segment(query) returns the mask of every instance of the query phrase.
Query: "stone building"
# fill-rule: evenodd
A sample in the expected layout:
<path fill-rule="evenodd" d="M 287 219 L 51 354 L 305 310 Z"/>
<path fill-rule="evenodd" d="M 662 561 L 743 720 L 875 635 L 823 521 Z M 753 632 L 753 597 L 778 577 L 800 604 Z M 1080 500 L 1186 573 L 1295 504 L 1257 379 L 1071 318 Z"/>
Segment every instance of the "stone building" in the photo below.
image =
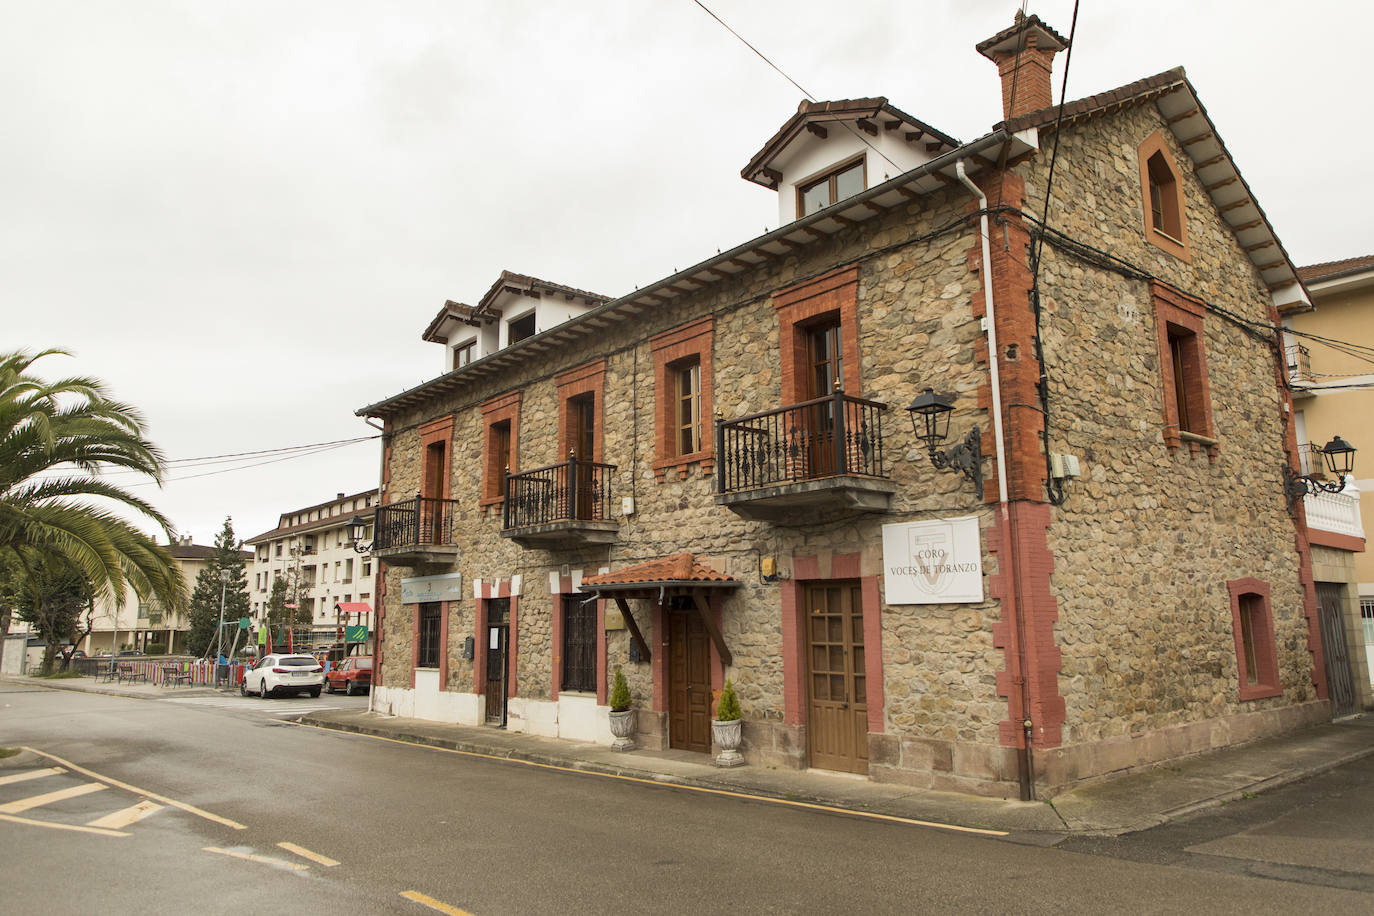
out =
<path fill-rule="evenodd" d="M 1004 116 L 985 137 L 961 143 L 878 98 L 802 104 L 741 172 L 778 192 L 781 227 L 627 295 L 605 301 L 465 363 L 446 354 L 444 375 L 358 411 L 384 423 L 383 482 L 376 522 L 378 662 L 374 707 L 386 712 L 608 743 L 606 685 L 619 667 L 632 685 L 640 745 L 710 751 L 710 712 L 727 677 L 739 688 L 747 760 L 754 765 L 847 771 L 911 785 L 1025 797 L 1329 718 L 1308 541 L 1300 512 L 1289 511 L 1283 469 L 1297 460 L 1277 325 L 1281 315 L 1310 308 L 1305 289 L 1181 68 L 1062 106 L 1050 106 L 1052 59 L 1068 42 L 1036 17 L 1022 19 L 976 48 L 999 66 Z M 590 295 L 520 275 L 501 275 L 514 296 Z M 481 323 L 480 307 L 446 307 L 444 315 Z"/>

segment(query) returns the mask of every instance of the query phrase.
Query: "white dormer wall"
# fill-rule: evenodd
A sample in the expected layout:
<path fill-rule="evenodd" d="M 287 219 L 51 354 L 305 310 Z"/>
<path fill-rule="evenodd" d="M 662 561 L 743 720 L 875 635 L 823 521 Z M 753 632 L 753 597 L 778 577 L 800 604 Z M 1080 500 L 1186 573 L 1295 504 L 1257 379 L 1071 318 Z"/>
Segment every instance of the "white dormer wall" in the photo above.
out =
<path fill-rule="evenodd" d="M 446 358 L 445 371 L 451 371 L 456 368 L 455 361 L 457 351 L 475 339 L 478 341 L 474 360 L 489 355 L 497 350 L 499 329 L 496 322 L 485 323 L 478 329 L 453 320 L 446 347 Z"/>
<path fill-rule="evenodd" d="M 780 226 L 797 219 L 797 187 L 805 184 L 862 153 L 865 157 L 866 173 L 866 187 L 872 187 L 929 161 L 935 157 L 925 149 L 926 138 L 910 142 L 905 141 L 905 133 L 913 128 L 905 123 L 893 131 L 881 128 L 882 115 L 876 119 L 880 126 L 876 138 L 864 133 L 852 122 L 819 122 L 828 132 L 827 139 L 821 139 L 808 132 L 802 134 L 772 163 L 784 176 L 779 185 L 779 212 Z"/>
<path fill-rule="evenodd" d="M 544 332 L 592 308 L 580 299 L 567 299 L 560 293 L 540 293 L 538 300 L 522 294 L 504 293 L 496 298 L 495 306 L 503 313 L 499 325 L 498 348 L 504 348 L 509 345 L 509 326 L 511 322 L 524 317 L 533 312 L 535 316 L 535 333 Z"/>

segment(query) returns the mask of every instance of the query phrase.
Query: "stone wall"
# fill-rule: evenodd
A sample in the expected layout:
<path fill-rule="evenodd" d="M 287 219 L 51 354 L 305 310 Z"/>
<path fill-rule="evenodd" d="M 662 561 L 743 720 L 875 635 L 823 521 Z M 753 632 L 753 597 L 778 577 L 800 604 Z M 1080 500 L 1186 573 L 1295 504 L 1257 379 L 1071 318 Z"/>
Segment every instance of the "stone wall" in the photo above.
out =
<path fill-rule="evenodd" d="M 1051 391 L 1051 450 L 1079 456 L 1084 477 L 1070 483 L 1068 500 L 1055 511 L 1049 537 L 1056 564 L 1051 583 L 1060 608 L 1056 634 L 1064 658 L 1059 685 L 1067 707 L 1065 746 L 1142 736 L 1192 723 L 1296 705 L 1315 699 L 1293 522 L 1286 510 L 1280 470 L 1285 463 L 1284 417 L 1271 344 L 1211 311 L 1204 318 L 1206 356 L 1215 434 L 1220 441 L 1213 459 L 1205 447 L 1167 448 L 1163 438 L 1163 380 L 1149 284 L 1047 244 L 1041 272 L 1043 335 Z M 1261 326 L 1269 322 L 1269 294 L 1209 199 L 1152 103 L 1143 104 L 1064 129 L 1049 216 L 1050 225 L 1190 294 Z M 1238 697 L 1238 670 L 1226 581 L 1246 576 L 1270 583 L 1283 696 L 1241 703 Z M 1163 130 L 1185 186 L 1190 264 L 1145 241 L 1136 147 L 1156 130 Z M 1047 161 L 1024 166 L 1030 211 L 1041 212 Z M 1091 775 L 1098 765 L 1085 758 L 1064 779 Z M 1177 744 L 1158 753 L 1177 757 Z"/>

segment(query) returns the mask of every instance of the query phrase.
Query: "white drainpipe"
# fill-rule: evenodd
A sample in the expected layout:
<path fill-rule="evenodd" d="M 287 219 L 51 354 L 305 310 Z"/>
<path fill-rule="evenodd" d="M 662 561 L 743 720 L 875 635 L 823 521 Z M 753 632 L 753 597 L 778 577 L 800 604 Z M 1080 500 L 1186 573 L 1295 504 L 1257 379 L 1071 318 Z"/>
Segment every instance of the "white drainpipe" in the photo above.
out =
<path fill-rule="evenodd" d="M 983 283 L 985 299 L 985 317 L 990 367 L 993 423 L 998 472 L 999 500 L 1004 507 L 1008 501 L 1007 467 L 1005 459 L 1005 447 L 995 317 L 995 311 L 990 252 L 989 218 L 987 212 L 988 200 L 981 190 L 966 174 L 964 159 L 956 160 L 956 173 L 959 180 L 978 198 L 981 212 L 980 225 Z"/>

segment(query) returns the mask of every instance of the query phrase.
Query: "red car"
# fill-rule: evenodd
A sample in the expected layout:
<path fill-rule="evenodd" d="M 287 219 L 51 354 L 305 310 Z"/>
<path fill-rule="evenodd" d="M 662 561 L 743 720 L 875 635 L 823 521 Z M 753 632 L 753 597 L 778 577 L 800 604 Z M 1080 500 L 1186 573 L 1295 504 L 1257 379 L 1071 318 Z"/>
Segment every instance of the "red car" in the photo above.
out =
<path fill-rule="evenodd" d="M 372 678 L 372 656 L 353 656 L 344 659 L 333 669 L 326 673 L 326 690 L 332 694 L 341 690 L 347 694 L 364 693 L 370 690 Z"/>

